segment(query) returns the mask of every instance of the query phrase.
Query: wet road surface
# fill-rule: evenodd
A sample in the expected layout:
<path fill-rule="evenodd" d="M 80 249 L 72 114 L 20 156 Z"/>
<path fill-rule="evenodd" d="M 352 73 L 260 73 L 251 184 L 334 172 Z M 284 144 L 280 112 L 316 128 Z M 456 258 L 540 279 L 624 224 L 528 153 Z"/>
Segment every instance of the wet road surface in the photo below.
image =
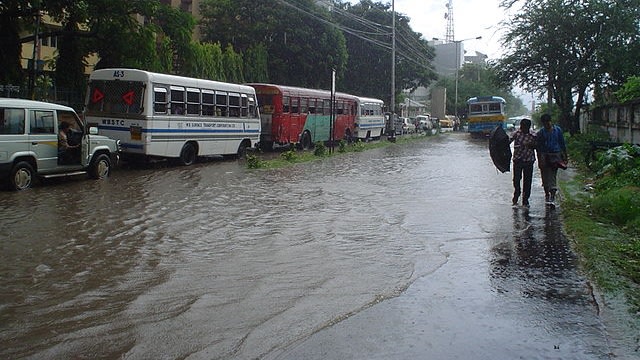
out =
<path fill-rule="evenodd" d="M 627 349 L 613 349 L 587 281 L 578 273 L 578 262 L 562 232 L 559 212 L 543 207 L 539 179 L 535 177 L 531 209 L 511 208 L 510 174 L 498 174 L 491 164 L 484 141 L 470 141 L 465 134 L 453 134 L 424 141 L 350 154 L 279 170 L 250 170 L 237 161 L 210 162 L 190 167 L 119 169 L 106 181 L 69 180 L 52 183 L 21 193 L 0 193 L 0 222 L 2 229 L 0 264 L 0 358 L 66 359 L 70 358 L 147 359 L 345 359 L 415 359 L 605 359 L 626 354 Z"/>

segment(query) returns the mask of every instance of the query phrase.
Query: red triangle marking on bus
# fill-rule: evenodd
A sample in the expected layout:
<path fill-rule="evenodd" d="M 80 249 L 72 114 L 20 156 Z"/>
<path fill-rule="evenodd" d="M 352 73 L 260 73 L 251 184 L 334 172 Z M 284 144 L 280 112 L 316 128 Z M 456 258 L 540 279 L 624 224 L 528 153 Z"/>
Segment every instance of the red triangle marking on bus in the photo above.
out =
<path fill-rule="evenodd" d="M 135 92 L 132 90 L 130 90 L 122 96 L 123 101 L 128 105 L 132 105 L 134 100 Z"/>
<path fill-rule="evenodd" d="M 95 88 L 93 92 L 92 97 L 91 99 L 93 103 L 96 103 L 100 101 L 104 98 L 104 95 L 99 89 Z"/>

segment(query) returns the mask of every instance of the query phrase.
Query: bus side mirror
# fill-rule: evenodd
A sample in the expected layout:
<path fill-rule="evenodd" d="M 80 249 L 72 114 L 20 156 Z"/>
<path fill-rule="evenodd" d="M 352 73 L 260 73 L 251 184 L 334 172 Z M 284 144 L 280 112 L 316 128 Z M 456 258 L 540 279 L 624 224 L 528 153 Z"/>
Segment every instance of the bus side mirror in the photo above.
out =
<path fill-rule="evenodd" d="M 98 133 L 98 128 L 96 127 L 90 127 L 89 130 L 89 134 L 92 135 L 97 135 Z"/>

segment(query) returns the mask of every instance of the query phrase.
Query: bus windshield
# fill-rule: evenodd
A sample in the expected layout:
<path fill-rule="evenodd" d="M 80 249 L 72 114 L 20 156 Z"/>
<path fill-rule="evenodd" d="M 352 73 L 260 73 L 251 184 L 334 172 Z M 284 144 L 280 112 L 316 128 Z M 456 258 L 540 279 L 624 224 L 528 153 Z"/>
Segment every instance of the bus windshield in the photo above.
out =
<path fill-rule="evenodd" d="M 143 82 L 133 81 L 120 81 L 92 80 L 89 85 L 89 96 L 87 104 L 87 112 L 93 114 L 141 114 L 143 110 L 143 94 L 145 87 Z"/>

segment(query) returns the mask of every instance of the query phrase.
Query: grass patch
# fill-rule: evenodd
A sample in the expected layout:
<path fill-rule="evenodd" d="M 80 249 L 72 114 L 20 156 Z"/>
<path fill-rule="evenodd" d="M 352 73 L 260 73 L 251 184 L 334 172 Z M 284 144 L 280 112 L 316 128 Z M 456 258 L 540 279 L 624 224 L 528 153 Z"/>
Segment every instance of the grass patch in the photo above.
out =
<path fill-rule="evenodd" d="M 640 310 L 640 189 L 637 184 L 638 163 L 636 154 L 620 156 L 621 150 L 617 149 L 602 154 L 595 165 L 590 168 L 585 166 L 578 166 L 578 175 L 570 181 L 562 183 L 562 189 L 564 196 L 563 216 L 565 229 L 573 241 L 575 249 L 580 255 L 583 268 L 600 289 L 606 292 L 617 293 L 622 291 L 630 306 L 630 310 L 637 314 Z M 576 143 L 584 140 L 578 137 L 569 139 L 570 159 L 584 159 L 583 149 L 589 149 L 585 144 Z"/>
<path fill-rule="evenodd" d="M 384 139 L 368 142 L 358 141 L 351 143 L 347 143 L 344 141 L 340 140 L 332 150 L 321 142 L 316 143 L 312 150 L 298 150 L 295 145 L 289 150 L 282 152 L 279 157 L 267 159 L 257 155 L 247 156 L 247 167 L 253 169 L 273 169 L 287 167 L 293 164 L 302 163 L 319 160 L 325 158 L 353 152 L 360 152 L 377 148 L 402 145 L 417 141 L 421 141 L 432 138 L 435 136 L 415 135 L 404 135 L 396 138 L 396 142 L 391 142 Z"/>

